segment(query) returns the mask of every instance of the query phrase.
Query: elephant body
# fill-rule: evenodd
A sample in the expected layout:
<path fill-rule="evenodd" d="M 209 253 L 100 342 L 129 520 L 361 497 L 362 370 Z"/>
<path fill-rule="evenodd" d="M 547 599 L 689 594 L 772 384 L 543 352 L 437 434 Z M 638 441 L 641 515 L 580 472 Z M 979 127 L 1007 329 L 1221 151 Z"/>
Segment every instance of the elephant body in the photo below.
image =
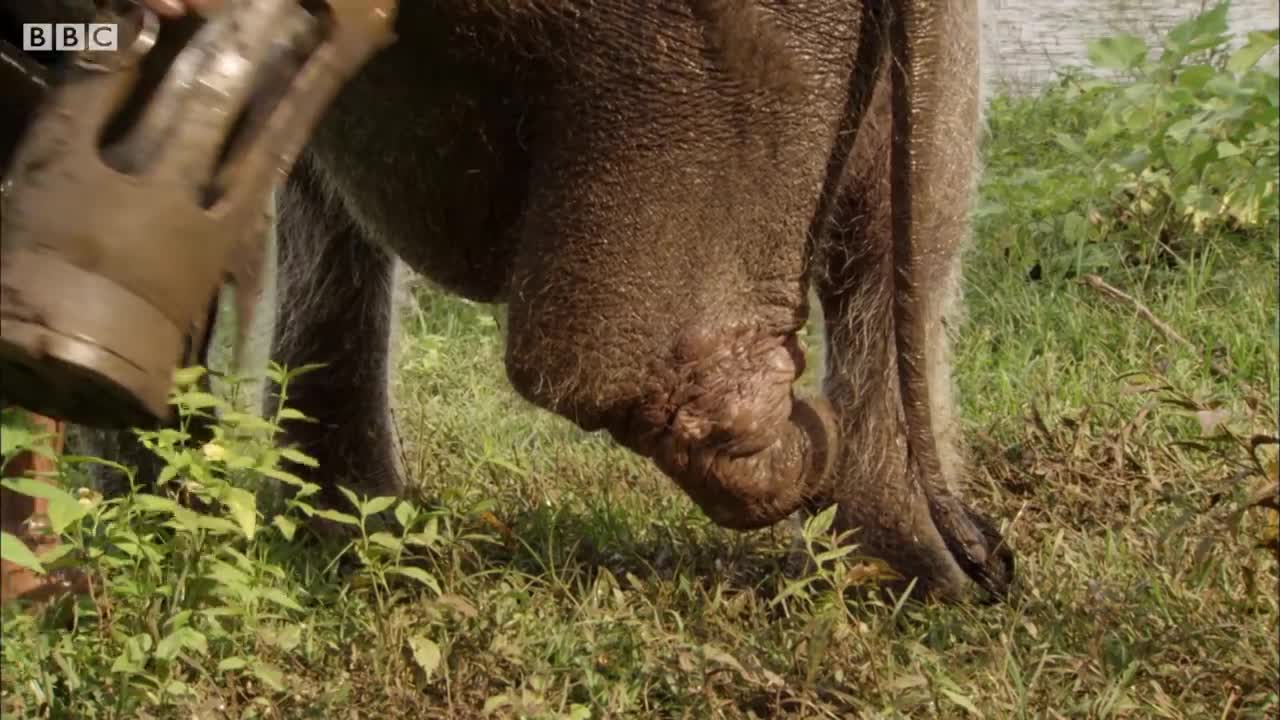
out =
<path fill-rule="evenodd" d="M 396 17 L 397 42 L 376 56 L 340 93 L 277 195 L 277 269 L 271 358 L 285 365 L 326 364 L 290 384 L 291 405 L 317 421 L 289 428 L 290 438 L 320 462 L 325 488 L 350 483 L 363 493 L 394 493 L 405 479 L 396 461 L 387 384 L 398 260 L 452 293 L 509 306 L 506 370 L 515 389 L 529 401 L 651 458 L 718 524 L 737 529 L 764 527 L 797 512 L 836 503 L 838 529 L 861 528 L 858 542 L 930 592 L 955 598 L 977 583 L 998 592 L 1008 583 L 1013 562 L 994 530 L 950 493 L 963 474 L 954 439 L 945 321 L 954 304 L 973 182 L 979 114 L 977 0 L 811 1 L 656 0 L 650 3 L 574 0 L 404 0 Z M 821 302 L 825 325 L 823 398 L 797 399 L 791 389 L 805 362 L 796 336 L 808 317 L 811 294 Z"/>
<path fill-rule="evenodd" d="M 978 15 L 974 2 L 936 1 L 938 42 L 919 82 L 932 105 L 916 109 L 932 137 L 915 177 L 928 191 L 899 193 L 927 203 L 905 258 L 895 240 L 893 141 L 895 98 L 891 34 L 902 3 L 679 1 L 636 4 L 559 1 L 520 3 L 459 0 L 403 4 L 396 24 L 400 41 L 374 59 L 336 100 L 280 196 L 278 303 L 272 357 L 287 364 L 329 363 L 292 390 L 295 405 L 321 422 L 299 430 L 298 440 L 331 471 L 394 488 L 397 482 L 386 386 L 395 258 L 454 293 L 509 306 L 506 367 L 514 388 L 528 400 L 652 458 L 719 524 L 744 529 L 771 524 L 792 511 L 838 501 L 840 527 L 860 527 L 863 547 L 944 594 L 957 593 L 974 576 L 1008 573 L 992 531 L 946 492 L 962 471 L 954 446 L 944 319 L 955 296 L 975 160 L 978 116 Z M 810 290 L 816 290 L 826 321 L 826 410 L 793 397 L 792 384 L 804 366 L 795 335 L 807 320 Z M 977 538 L 978 569 L 948 534 Z"/>

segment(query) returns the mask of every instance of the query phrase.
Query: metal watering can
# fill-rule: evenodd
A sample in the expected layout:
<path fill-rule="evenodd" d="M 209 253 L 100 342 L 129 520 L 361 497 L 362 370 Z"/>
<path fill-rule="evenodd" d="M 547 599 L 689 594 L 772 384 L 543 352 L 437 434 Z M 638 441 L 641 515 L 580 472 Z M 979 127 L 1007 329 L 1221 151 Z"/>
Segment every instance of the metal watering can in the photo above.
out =
<path fill-rule="evenodd" d="M 10 108 L 9 126 L 26 126 L 18 145 L 0 136 L 0 166 L 6 174 L 0 187 L 0 398 L 39 414 L 85 425 L 108 427 L 150 425 L 169 418 L 168 398 L 175 368 L 196 358 L 211 323 L 211 309 L 224 282 L 252 291 L 260 280 L 266 200 L 274 184 L 284 177 L 338 90 L 374 53 L 391 42 L 396 0 L 227 0 L 217 14 L 164 20 L 128 0 L 120 0 L 99 11 L 97 22 L 117 23 L 119 49 L 79 51 L 55 80 L 11 48 L 0 48 L 0 90 Z"/>

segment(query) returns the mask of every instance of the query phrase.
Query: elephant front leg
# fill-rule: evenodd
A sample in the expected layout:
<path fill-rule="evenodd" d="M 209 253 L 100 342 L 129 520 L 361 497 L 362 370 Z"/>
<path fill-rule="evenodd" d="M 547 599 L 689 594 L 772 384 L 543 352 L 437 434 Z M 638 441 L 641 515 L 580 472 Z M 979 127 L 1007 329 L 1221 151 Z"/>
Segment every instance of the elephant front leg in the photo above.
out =
<path fill-rule="evenodd" d="M 346 211 L 323 195 L 306 167 L 298 168 L 281 191 L 277 231 L 278 261 L 272 359 L 287 370 L 315 363 L 322 366 L 294 377 L 288 382 L 286 404 L 307 416 L 310 420 L 285 422 L 287 440 L 318 461 L 318 469 L 293 468 L 323 486 L 322 500 L 331 507 L 347 507 L 337 488 L 340 484 L 366 496 L 395 495 L 401 490 L 402 477 L 397 457 L 388 394 L 390 335 L 393 327 L 395 258 L 365 240 Z M 279 394 L 267 393 L 265 412 L 272 416 Z"/>

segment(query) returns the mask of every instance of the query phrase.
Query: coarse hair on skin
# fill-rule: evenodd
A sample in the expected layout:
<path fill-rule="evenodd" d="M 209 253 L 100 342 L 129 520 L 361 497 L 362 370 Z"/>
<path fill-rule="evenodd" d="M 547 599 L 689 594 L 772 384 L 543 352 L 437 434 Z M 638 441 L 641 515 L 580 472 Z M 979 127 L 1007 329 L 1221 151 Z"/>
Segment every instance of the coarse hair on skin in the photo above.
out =
<path fill-rule="evenodd" d="M 234 371 L 251 382 L 247 400 L 261 408 L 266 396 L 265 368 L 280 356 L 307 356 L 315 339 L 280 316 L 313 318 L 347 310 L 330 298 L 330 287 L 381 286 L 393 301 L 386 318 L 388 329 L 384 384 L 390 388 L 401 347 L 401 312 L 410 299 L 407 266 L 396 258 L 389 274 L 366 271 L 367 264 L 354 257 L 341 262 L 344 253 L 388 253 L 378 243 L 351 243 L 343 240 L 353 232 L 362 234 L 332 189 L 307 167 L 305 159 L 300 161 L 290 182 L 305 186 L 321 202 L 303 201 L 298 195 L 298 186 L 281 185 L 270 197 L 268 210 L 271 218 L 264 256 L 263 278 L 246 331 L 240 334 L 239 341 L 244 343 L 243 365 Z M 305 229 L 292 234 L 292 243 L 281 245 L 281 222 Z M 367 314 L 364 308 L 356 308 L 358 316 Z"/>
<path fill-rule="evenodd" d="M 964 473 L 965 461 L 960 449 L 959 422 L 955 404 L 955 385 L 952 364 L 952 347 L 955 335 L 965 322 L 962 286 L 962 259 L 972 244 L 972 234 L 967 211 L 963 221 L 965 226 L 960 245 L 952 250 L 953 256 L 929 288 L 926 311 L 928 335 L 924 372 L 929 391 L 930 416 L 943 482 L 952 487 Z M 980 140 L 985 131 L 985 108 L 989 98 L 991 26 L 987 22 L 989 0 L 977 0 L 977 104 L 978 114 L 974 137 L 968 139 L 974 149 L 968 196 L 972 204 L 981 170 Z M 854 374 L 852 385 L 891 381 L 875 373 L 869 373 L 866 368 L 842 367 L 839 371 Z M 819 348 L 816 371 L 819 377 L 827 377 L 833 359 L 828 355 L 833 338 L 827 338 Z M 829 327 L 816 291 L 811 289 L 810 299 L 818 327 Z M 876 133 L 876 118 L 869 116 L 861 131 Z M 869 307 L 851 313 L 856 317 L 871 317 L 875 312 Z M 868 302 L 888 302 L 886 298 L 869 295 Z M 875 458 L 867 457 L 868 464 L 875 465 Z M 838 232 L 840 228 L 832 227 L 828 232 Z M 817 272 L 831 272 L 820 266 Z M 869 453 L 883 448 L 869 447 Z M 846 327 L 842 322 L 835 327 Z M 857 259 L 847 258 L 846 263 Z"/>
<path fill-rule="evenodd" d="M 773 96 L 794 98 L 800 96 L 807 88 L 805 77 L 796 63 L 792 49 L 787 44 L 785 35 L 774 24 L 766 10 L 758 3 L 735 0 L 689 0 L 694 17 L 702 22 L 708 46 L 717 53 L 717 60 L 725 71 L 747 87 Z"/>
<path fill-rule="evenodd" d="M 930 391 L 931 416 L 944 480 L 953 486 L 964 470 L 965 459 L 960 449 L 959 420 L 955 405 L 956 390 L 953 370 L 952 353 L 955 335 L 967 320 L 963 300 L 963 257 L 969 252 L 974 240 L 970 216 L 967 212 L 956 260 L 949 265 L 947 273 L 936 286 L 933 306 L 930 313 L 936 322 L 931 321 L 932 339 L 926 345 L 929 349 L 925 370 Z M 977 0 L 977 113 L 969 194 L 971 207 L 976 202 L 978 187 L 983 170 L 980 148 L 988 129 L 986 123 L 991 84 L 995 76 L 992 66 L 994 35 L 994 21 L 989 0 Z"/>

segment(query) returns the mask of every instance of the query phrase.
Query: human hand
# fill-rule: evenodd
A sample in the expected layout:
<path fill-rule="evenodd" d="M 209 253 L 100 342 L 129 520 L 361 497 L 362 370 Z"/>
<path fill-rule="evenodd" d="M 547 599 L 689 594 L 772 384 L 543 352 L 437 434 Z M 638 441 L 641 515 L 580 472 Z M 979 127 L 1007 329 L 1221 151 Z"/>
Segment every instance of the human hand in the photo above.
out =
<path fill-rule="evenodd" d="M 200 14 L 206 14 L 216 9 L 220 5 L 222 0 L 142 0 L 142 4 L 159 15 L 167 17 L 178 17 L 193 11 Z"/>

